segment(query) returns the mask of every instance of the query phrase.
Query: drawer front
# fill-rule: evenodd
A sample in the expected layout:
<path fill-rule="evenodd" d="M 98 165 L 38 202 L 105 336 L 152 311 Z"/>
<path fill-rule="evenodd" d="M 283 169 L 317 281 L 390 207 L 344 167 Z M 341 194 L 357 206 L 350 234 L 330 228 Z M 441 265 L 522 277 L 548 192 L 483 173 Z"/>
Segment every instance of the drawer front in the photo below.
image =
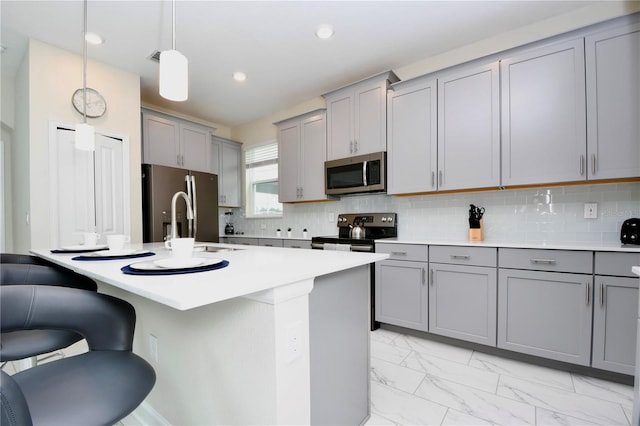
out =
<path fill-rule="evenodd" d="M 631 267 L 640 265 L 640 253 L 603 252 L 596 252 L 595 257 L 595 275 L 602 275 L 636 277 L 636 275 L 631 272 Z"/>
<path fill-rule="evenodd" d="M 376 243 L 375 248 L 377 253 L 386 253 L 390 254 L 389 260 L 423 261 L 428 261 L 428 245 L 402 244 Z"/>
<path fill-rule="evenodd" d="M 259 246 L 278 247 L 283 247 L 283 241 L 282 239 L 260 238 L 259 241 Z"/>
<path fill-rule="evenodd" d="M 544 249 L 520 249 L 500 248 L 498 251 L 498 262 L 500 268 L 505 268 L 550 271 L 591 274 L 593 271 L 593 256 L 591 251 L 548 250 Z"/>
<path fill-rule="evenodd" d="M 288 248 L 296 248 L 307 249 L 311 249 L 311 241 L 309 240 L 294 240 L 287 239 L 283 240 L 283 247 Z"/>
<path fill-rule="evenodd" d="M 447 246 L 429 246 L 429 261 L 433 263 L 458 264 L 467 265 L 497 267 L 497 249 L 488 247 Z"/>
<path fill-rule="evenodd" d="M 257 246 L 258 244 L 258 239 L 256 238 L 234 237 L 226 237 L 228 243 L 230 244 L 249 245 L 253 245 Z"/>

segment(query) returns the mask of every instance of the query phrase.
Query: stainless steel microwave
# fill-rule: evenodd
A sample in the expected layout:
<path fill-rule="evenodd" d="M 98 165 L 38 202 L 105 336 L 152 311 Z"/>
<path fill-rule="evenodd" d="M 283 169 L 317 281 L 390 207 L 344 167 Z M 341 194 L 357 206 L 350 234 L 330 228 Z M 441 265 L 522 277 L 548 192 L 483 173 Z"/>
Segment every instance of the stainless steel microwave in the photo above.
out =
<path fill-rule="evenodd" d="M 351 194 L 371 192 L 386 192 L 386 152 L 375 153 L 335 160 L 325 161 L 325 193 L 328 195 L 336 195 Z"/>

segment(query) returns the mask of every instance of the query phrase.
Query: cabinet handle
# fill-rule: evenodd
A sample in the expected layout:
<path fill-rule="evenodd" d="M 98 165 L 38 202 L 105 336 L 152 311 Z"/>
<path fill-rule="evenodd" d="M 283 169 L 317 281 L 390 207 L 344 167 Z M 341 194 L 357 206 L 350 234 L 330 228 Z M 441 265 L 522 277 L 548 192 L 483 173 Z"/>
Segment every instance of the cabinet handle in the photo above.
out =
<path fill-rule="evenodd" d="M 549 264 L 551 265 L 556 263 L 556 260 L 550 259 L 541 259 L 533 258 L 529 260 L 531 260 L 531 263 L 538 264 Z"/>
<path fill-rule="evenodd" d="M 590 300 L 591 286 L 589 282 L 587 282 L 586 301 L 586 305 L 589 306 L 590 304 Z"/>
<path fill-rule="evenodd" d="M 400 252 L 394 251 L 390 253 L 392 254 L 390 255 L 406 256 L 407 254 L 407 252 Z"/>
<path fill-rule="evenodd" d="M 581 176 L 584 175 L 584 156 L 582 155 L 580 155 L 580 174 Z"/>
<path fill-rule="evenodd" d="M 594 154 L 592 154 L 591 163 L 591 175 L 594 176 L 596 172 L 596 155 Z"/>
<path fill-rule="evenodd" d="M 296 248 L 300 249 L 301 247 L 302 246 L 295 245 L 291 245 L 290 248 Z"/>
<path fill-rule="evenodd" d="M 424 285 L 426 282 L 426 272 L 425 268 L 422 268 L 422 284 Z"/>
<path fill-rule="evenodd" d="M 273 246 L 272 244 L 264 244 L 264 246 L 270 247 L 274 247 Z"/>
<path fill-rule="evenodd" d="M 357 140 L 354 140 L 354 153 L 357 153 L 358 151 L 358 144 Z"/>
<path fill-rule="evenodd" d="M 435 185 L 435 173 L 436 172 L 432 171 L 431 176 L 431 187 L 433 188 Z"/>
<path fill-rule="evenodd" d="M 430 269 L 430 285 L 433 286 L 434 284 L 434 270 L 432 269 Z"/>
<path fill-rule="evenodd" d="M 451 259 L 457 259 L 466 260 L 470 260 L 470 255 L 450 255 Z"/>
<path fill-rule="evenodd" d="M 443 173 L 441 169 L 438 174 L 438 182 L 439 186 L 442 186 L 443 177 Z"/>
<path fill-rule="evenodd" d="M 600 285 L 600 305 L 601 307 L 604 306 L 604 285 L 602 282 Z"/>
<path fill-rule="evenodd" d="M 176 163 L 178 166 L 182 165 L 180 163 L 180 156 L 181 155 L 177 154 L 176 159 Z"/>
<path fill-rule="evenodd" d="M 353 142 L 354 141 L 350 141 L 350 154 L 353 154 L 354 153 Z"/>

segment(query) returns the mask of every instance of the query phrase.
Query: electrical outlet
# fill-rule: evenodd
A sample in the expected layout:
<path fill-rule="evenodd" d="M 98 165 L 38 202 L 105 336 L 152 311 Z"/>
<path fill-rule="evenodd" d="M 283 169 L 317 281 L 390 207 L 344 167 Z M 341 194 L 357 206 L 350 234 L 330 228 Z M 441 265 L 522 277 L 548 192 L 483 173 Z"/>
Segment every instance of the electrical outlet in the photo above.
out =
<path fill-rule="evenodd" d="M 151 334 L 149 336 L 149 350 L 151 359 L 154 363 L 158 363 L 158 339 L 155 335 Z"/>
<path fill-rule="evenodd" d="M 587 219 L 596 219 L 597 217 L 597 203 L 585 203 L 584 206 L 584 218 Z"/>
<path fill-rule="evenodd" d="M 260 228 L 263 230 L 265 230 L 267 226 L 266 227 L 266 223 L 265 225 L 264 223 L 260 225 Z"/>
<path fill-rule="evenodd" d="M 301 356 L 301 349 L 300 345 L 301 333 L 302 327 L 300 322 L 297 322 L 287 327 L 286 332 L 287 357 L 287 361 L 291 363 Z"/>
<path fill-rule="evenodd" d="M 334 213 L 329 213 L 328 216 L 328 221 L 332 223 L 335 222 L 335 217 Z"/>

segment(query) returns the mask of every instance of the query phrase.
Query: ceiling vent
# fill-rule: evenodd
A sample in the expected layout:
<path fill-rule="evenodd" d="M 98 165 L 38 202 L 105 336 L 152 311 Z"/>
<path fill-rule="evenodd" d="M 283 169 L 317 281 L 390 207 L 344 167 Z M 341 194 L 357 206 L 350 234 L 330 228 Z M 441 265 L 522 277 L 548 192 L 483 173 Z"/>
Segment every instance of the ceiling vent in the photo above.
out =
<path fill-rule="evenodd" d="M 157 50 L 153 52 L 146 58 L 153 61 L 154 61 L 158 63 L 160 62 L 160 56 L 161 52 Z"/>

